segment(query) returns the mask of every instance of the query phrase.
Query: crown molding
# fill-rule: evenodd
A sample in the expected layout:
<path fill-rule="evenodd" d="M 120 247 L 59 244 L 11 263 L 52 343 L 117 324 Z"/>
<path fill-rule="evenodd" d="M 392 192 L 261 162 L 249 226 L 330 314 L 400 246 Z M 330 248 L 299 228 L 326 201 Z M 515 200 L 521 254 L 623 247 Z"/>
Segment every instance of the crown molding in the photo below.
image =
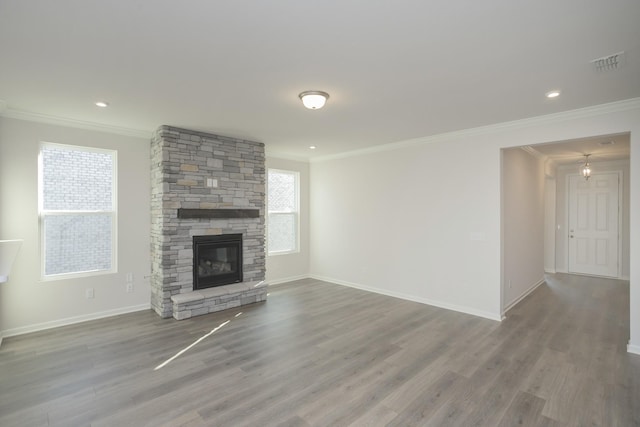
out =
<path fill-rule="evenodd" d="M 545 176 L 552 178 L 555 178 L 555 171 L 559 166 L 557 162 L 554 159 L 548 158 L 544 160 L 545 164 Z M 550 168 L 552 172 L 547 172 Z"/>
<path fill-rule="evenodd" d="M 640 108 L 640 98 L 632 98 L 630 99 L 551 114 L 478 127 L 396 142 L 388 143 L 373 147 L 313 158 L 309 161 L 313 163 L 383 152 L 438 142 L 443 142 L 464 137 L 479 136 L 497 133 L 502 131 L 523 129 L 534 126 L 547 125 L 578 119 L 631 110 Z"/>
<path fill-rule="evenodd" d="M 94 122 L 80 120 L 61 117 L 38 113 L 15 109 L 6 106 L 6 102 L 0 101 L 0 116 L 8 118 L 68 127 L 110 133 L 126 136 L 150 139 L 152 135 L 152 131 L 122 127 Z"/>
<path fill-rule="evenodd" d="M 626 159 L 608 160 L 594 162 L 590 161 L 590 165 L 597 167 L 619 167 L 626 166 L 630 164 L 630 159 Z M 573 164 L 562 164 L 558 165 L 557 169 L 562 171 L 569 170 L 575 170 L 585 163 L 582 161 L 577 161 Z M 592 172 L 594 173 L 597 171 L 593 170 Z"/>
<path fill-rule="evenodd" d="M 520 149 L 521 149 L 529 154 L 534 157 L 544 161 L 546 160 L 547 156 L 534 149 L 533 147 L 529 146 L 521 146 Z"/>
<path fill-rule="evenodd" d="M 273 151 L 269 150 L 267 146 L 265 146 L 266 150 L 265 151 L 265 155 L 267 159 L 269 158 L 285 160 L 300 162 L 304 163 L 308 163 L 310 162 L 309 158 L 298 156 L 291 155 L 284 152 L 277 151 Z"/>

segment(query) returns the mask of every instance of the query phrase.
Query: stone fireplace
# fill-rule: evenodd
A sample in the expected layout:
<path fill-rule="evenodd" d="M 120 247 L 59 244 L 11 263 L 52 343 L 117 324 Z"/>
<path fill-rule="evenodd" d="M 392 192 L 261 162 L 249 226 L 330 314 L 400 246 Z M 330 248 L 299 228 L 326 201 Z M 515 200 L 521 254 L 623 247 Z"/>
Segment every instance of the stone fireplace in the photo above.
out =
<path fill-rule="evenodd" d="M 154 134 L 151 143 L 151 213 L 151 306 L 160 316 L 181 319 L 250 303 L 266 300 L 265 265 L 265 166 L 264 144 L 166 126 L 161 126 Z M 205 241 L 218 242 L 203 246 L 203 253 L 198 244 Z M 229 235 L 236 242 L 227 246 Z M 203 276 L 202 285 L 197 276 Z"/>

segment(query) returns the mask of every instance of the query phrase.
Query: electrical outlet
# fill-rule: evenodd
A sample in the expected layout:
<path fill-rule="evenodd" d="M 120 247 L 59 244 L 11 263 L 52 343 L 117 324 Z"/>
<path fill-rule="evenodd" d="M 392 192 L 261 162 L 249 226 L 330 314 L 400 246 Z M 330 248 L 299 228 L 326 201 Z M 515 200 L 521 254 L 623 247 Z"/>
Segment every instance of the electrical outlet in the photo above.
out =
<path fill-rule="evenodd" d="M 132 272 L 130 272 L 126 274 L 126 282 L 128 283 L 132 283 L 134 278 L 134 276 Z"/>
<path fill-rule="evenodd" d="M 128 293 L 132 293 L 134 289 L 133 283 L 127 283 L 126 286 L 126 292 Z"/>
<path fill-rule="evenodd" d="M 94 297 L 94 288 L 87 288 L 86 291 L 86 299 L 93 299 Z"/>
<path fill-rule="evenodd" d="M 508 282 L 508 288 L 512 288 L 512 284 L 510 279 Z"/>

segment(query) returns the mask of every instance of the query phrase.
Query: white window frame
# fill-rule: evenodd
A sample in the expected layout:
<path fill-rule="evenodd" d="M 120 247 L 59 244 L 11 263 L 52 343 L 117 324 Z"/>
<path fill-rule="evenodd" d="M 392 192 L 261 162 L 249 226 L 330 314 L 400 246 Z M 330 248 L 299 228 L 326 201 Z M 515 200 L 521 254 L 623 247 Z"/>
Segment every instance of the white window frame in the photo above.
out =
<path fill-rule="evenodd" d="M 269 207 L 268 188 L 267 189 L 267 219 L 266 223 L 267 235 L 267 256 L 275 256 L 293 254 L 300 252 L 300 173 L 296 171 L 272 168 L 268 168 L 267 173 L 267 187 L 269 181 L 268 177 L 271 172 L 294 175 L 295 201 L 295 211 L 271 211 Z M 271 215 L 282 215 L 289 215 L 293 214 L 295 219 L 295 247 L 293 250 L 275 251 L 271 251 L 268 244 L 269 240 L 268 236 L 269 230 L 269 219 Z"/>
<path fill-rule="evenodd" d="M 117 250 L 118 246 L 117 237 L 117 214 L 118 210 L 117 205 L 117 151 L 113 150 L 82 146 L 47 142 L 41 142 L 38 154 L 38 212 L 40 243 L 40 277 L 42 281 L 52 281 L 72 278 L 76 278 L 94 276 L 117 273 Z M 104 210 L 44 210 L 44 179 L 43 148 L 50 147 L 59 149 L 90 152 L 108 154 L 112 156 L 112 210 L 108 211 Z M 107 213 L 111 218 L 111 268 L 107 270 L 99 270 L 83 271 L 45 275 L 45 253 L 46 247 L 44 221 L 46 216 L 66 215 L 70 214 L 95 215 L 99 214 L 103 215 Z"/>

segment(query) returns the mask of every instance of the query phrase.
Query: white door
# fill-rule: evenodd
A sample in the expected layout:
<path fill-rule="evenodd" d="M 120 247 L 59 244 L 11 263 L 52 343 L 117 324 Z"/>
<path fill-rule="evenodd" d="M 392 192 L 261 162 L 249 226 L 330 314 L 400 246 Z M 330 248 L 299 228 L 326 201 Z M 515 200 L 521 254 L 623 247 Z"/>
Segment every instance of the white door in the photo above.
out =
<path fill-rule="evenodd" d="M 619 173 L 614 173 L 593 174 L 588 181 L 581 176 L 569 176 L 569 272 L 582 274 L 613 277 L 618 277 L 619 237 Z"/>

